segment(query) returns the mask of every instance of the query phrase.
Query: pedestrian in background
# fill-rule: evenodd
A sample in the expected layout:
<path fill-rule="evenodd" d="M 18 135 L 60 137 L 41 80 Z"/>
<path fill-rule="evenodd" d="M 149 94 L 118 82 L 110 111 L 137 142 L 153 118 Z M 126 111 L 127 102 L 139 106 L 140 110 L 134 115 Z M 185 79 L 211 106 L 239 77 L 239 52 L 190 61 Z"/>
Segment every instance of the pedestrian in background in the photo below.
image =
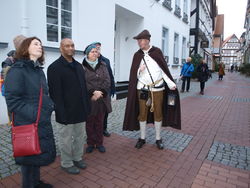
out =
<path fill-rule="evenodd" d="M 85 124 L 88 115 L 90 111 L 90 107 L 86 85 L 85 78 L 85 73 L 83 69 L 82 65 L 73 58 L 75 51 L 74 42 L 70 39 L 66 38 L 61 41 L 60 48 L 61 56 L 54 62 L 49 66 L 47 75 L 48 75 L 49 92 L 51 97 L 55 104 L 55 108 L 57 127 L 59 135 L 59 146 L 61 154 L 61 168 L 66 172 L 70 174 L 79 174 L 81 169 L 85 169 L 87 166 L 83 159 L 84 143 Z"/>
<path fill-rule="evenodd" d="M 236 63 L 235 68 L 235 72 L 238 72 L 238 65 Z"/>
<path fill-rule="evenodd" d="M 231 73 L 233 73 L 234 69 L 234 65 L 232 63 L 231 68 Z"/>
<path fill-rule="evenodd" d="M 223 76 L 225 75 L 224 66 L 223 62 L 222 64 L 221 62 L 219 65 L 219 72 L 218 70 L 219 79 L 217 80 L 223 80 Z"/>
<path fill-rule="evenodd" d="M 192 72 L 194 71 L 194 67 L 192 63 L 191 64 L 192 58 L 190 57 L 188 57 L 185 64 L 183 65 L 180 76 L 181 76 L 182 83 L 182 87 L 181 92 L 184 92 L 185 90 L 185 84 L 187 81 L 186 91 L 189 92 L 190 86 L 190 80 L 192 76 Z"/>
<path fill-rule="evenodd" d="M 205 82 L 207 82 L 208 78 L 208 67 L 205 60 L 203 58 L 200 62 L 200 63 L 197 68 L 198 78 L 198 79 L 200 83 L 200 94 L 203 95 L 204 95 Z"/>
<path fill-rule="evenodd" d="M 98 54 L 98 59 L 99 57 L 100 61 L 105 62 L 107 66 L 110 78 L 111 83 L 110 88 L 110 93 L 107 95 L 110 97 L 114 97 L 115 93 L 115 83 L 114 78 L 111 67 L 110 62 L 110 60 L 102 55 L 101 52 L 101 44 L 100 42 L 96 42 L 92 44 L 96 45 L 97 50 Z M 106 113 L 104 118 L 103 127 L 103 135 L 106 137 L 110 137 L 111 134 L 109 133 L 107 129 L 108 113 Z"/>
<path fill-rule="evenodd" d="M 94 149 L 97 148 L 99 152 L 103 153 L 107 151 L 106 150 L 103 144 L 103 124 L 104 118 L 106 113 L 110 113 L 112 111 L 111 104 L 110 95 L 109 97 L 111 83 L 109 74 L 106 63 L 99 58 L 98 60 L 98 51 L 96 45 L 90 44 L 92 45 L 87 46 L 84 52 L 87 55 L 84 59 L 82 64 L 85 70 L 86 80 L 88 92 L 91 102 L 91 112 L 87 119 L 86 126 L 87 137 L 87 141 L 88 147 L 86 148 L 86 152 L 89 153 L 93 152 Z"/>
<path fill-rule="evenodd" d="M 5 95 L 7 104 L 9 111 L 14 115 L 13 125 L 17 126 L 28 125 L 34 123 L 37 117 L 40 92 L 42 86 L 42 105 L 39 124 L 38 125 L 38 131 L 41 154 L 29 156 L 15 157 L 16 164 L 21 165 L 22 183 L 22 187 L 26 188 L 43 187 L 50 188 L 54 186 L 47 184 L 40 180 L 40 166 L 46 166 L 54 162 L 56 155 L 56 151 L 55 144 L 51 122 L 51 114 L 54 109 L 54 105 L 48 94 L 48 89 L 46 79 L 42 67 L 44 60 L 44 51 L 40 39 L 34 37 L 25 39 L 17 50 L 15 56 L 15 62 L 11 67 L 6 77 L 5 86 Z"/>
<path fill-rule="evenodd" d="M 14 58 L 16 51 L 20 46 L 23 41 L 26 37 L 22 35 L 17 35 L 13 40 L 14 45 L 15 49 L 16 50 L 12 50 L 7 54 L 7 58 L 3 61 L 1 65 L 2 65 L 1 76 L 0 81 L 1 79 L 1 90 L 2 96 L 5 96 L 5 89 L 4 82 L 7 74 L 12 65 L 15 63 L 15 59 Z M 8 116 L 9 120 L 8 125 L 11 125 L 11 115 L 8 111 Z"/>

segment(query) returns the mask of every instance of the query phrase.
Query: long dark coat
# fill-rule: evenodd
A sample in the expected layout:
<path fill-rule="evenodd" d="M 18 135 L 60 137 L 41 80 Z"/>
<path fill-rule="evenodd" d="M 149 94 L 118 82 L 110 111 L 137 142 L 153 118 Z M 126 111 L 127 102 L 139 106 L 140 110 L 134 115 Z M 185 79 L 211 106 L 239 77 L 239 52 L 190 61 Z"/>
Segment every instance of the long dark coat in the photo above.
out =
<path fill-rule="evenodd" d="M 198 78 L 199 81 L 202 82 L 206 82 L 208 80 L 208 76 L 209 72 L 208 67 L 206 63 L 200 63 L 197 68 Z"/>
<path fill-rule="evenodd" d="M 128 96 L 127 101 L 124 121 L 123 126 L 123 130 L 133 131 L 134 130 L 140 130 L 138 118 L 139 112 L 139 102 L 137 94 L 137 72 L 143 56 L 144 54 L 142 50 L 138 50 L 134 55 L 130 73 L 128 92 Z M 166 85 L 165 88 L 164 94 L 163 115 L 163 120 L 162 125 L 165 126 L 170 126 L 177 129 L 181 129 L 181 115 L 180 102 L 179 93 L 177 89 L 173 91 L 171 91 Z M 168 77 L 173 81 L 174 81 L 173 77 L 171 75 L 166 62 L 163 55 L 162 51 L 158 48 L 156 47 L 152 47 L 149 52 L 149 55 L 153 58 Z M 177 95 L 176 105 L 177 106 L 173 107 L 167 105 L 167 96 L 169 93 L 173 93 Z"/>
<path fill-rule="evenodd" d="M 98 63 L 94 70 L 90 65 L 89 65 L 85 59 L 83 61 L 83 66 L 85 70 L 86 80 L 89 97 L 91 101 L 91 115 L 96 115 L 100 113 L 109 113 L 112 111 L 111 102 L 110 95 L 109 97 L 110 91 L 111 82 L 110 78 L 106 63 L 101 61 L 101 59 L 98 60 Z M 102 91 L 103 93 L 103 98 L 101 98 L 96 101 L 92 101 L 91 98 L 92 97 L 95 90 Z"/>
<path fill-rule="evenodd" d="M 6 91 L 5 96 L 8 108 L 10 112 L 14 113 L 14 126 L 20 126 L 30 124 L 35 122 L 37 116 L 39 100 L 40 88 L 42 85 L 43 89 L 43 97 L 41 113 L 40 119 L 38 127 L 38 132 L 40 143 L 42 153 L 38 155 L 27 156 L 23 157 L 16 157 L 15 160 L 17 164 L 22 165 L 28 165 L 43 166 L 47 165 L 51 163 L 55 160 L 56 155 L 56 151 L 55 144 L 51 122 L 51 114 L 54 109 L 54 105 L 48 94 L 48 89 L 45 76 L 42 68 L 37 65 L 35 65 L 33 61 L 27 60 L 17 60 L 12 66 L 8 73 L 6 77 L 5 83 Z"/>
<path fill-rule="evenodd" d="M 67 125 L 68 124 L 74 124 L 78 123 L 85 122 L 90 111 L 90 103 L 87 91 L 86 83 L 85 78 L 85 73 L 81 64 L 73 59 L 73 63 L 68 63 L 66 59 L 62 56 L 50 65 L 47 72 L 49 89 L 49 93 L 51 97 L 55 104 L 56 120 L 59 123 Z"/>

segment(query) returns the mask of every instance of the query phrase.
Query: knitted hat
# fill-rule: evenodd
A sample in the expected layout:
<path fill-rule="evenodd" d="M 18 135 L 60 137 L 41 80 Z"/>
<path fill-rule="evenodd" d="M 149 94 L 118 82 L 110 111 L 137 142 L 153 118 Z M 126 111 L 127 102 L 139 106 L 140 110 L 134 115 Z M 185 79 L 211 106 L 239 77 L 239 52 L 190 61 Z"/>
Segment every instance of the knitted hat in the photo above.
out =
<path fill-rule="evenodd" d="M 99 42 L 95 42 L 91 44 L 94 45 L 100 45 L 101 47 L 101 43 Z"/>
<path fill-rule="evenodd" d="M 87 46 L 84 51 L 84 54 L 88 56 L 88 55 L 92 49 L 96 48 L 96 45 L 92 44 L 91 44 Z"/>

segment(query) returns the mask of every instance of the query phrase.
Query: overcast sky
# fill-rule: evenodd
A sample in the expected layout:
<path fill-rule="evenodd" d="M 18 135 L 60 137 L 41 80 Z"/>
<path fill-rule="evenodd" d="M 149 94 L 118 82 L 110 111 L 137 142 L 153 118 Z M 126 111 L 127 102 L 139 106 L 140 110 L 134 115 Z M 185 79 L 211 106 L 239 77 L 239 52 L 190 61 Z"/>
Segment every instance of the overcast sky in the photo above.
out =
<path fill-rule="evenodd" d="M 220 14 L 224 14 L 225 19 L 224 26 L 224 39 L 233 34 L 236 34 L 239 38 L 244 31 L 244 25 L 246 9 L 247 4 L 247 0 L 217 0 L 218 12 Z"/>

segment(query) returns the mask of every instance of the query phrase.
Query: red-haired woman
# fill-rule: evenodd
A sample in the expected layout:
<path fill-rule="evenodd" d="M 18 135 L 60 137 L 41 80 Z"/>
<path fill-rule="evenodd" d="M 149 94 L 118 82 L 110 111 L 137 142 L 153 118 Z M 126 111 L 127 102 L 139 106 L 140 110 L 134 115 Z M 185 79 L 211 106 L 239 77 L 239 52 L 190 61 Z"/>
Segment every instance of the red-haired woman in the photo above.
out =
<path fill-rule="evenodd" d="M 41 151 L 41 154 L 21 157 L 15 157 L 16 164 L 21 165 L 22 183 L 22 188 L 45 187 L 49 188 L 54 186 L 45 183 L 40 180 L 40 166 L 45 166 L 51 163 L 55 160 L 56 154 L 55 144 L 51 122 L 51 114 L 54 109 L 54 106 L 52 101 L 48 95 L 48 89 L 46 79 L 42 67 L 44 60 L 44 51 L 40 39 L 32 37 L 24 40 L 16 53 L 15 60 L 16 61 L 9 71 L 6 77 L 5 84 L 6 100 L 9 111 L 14 114 L 14 125 L 17 126 L 27 125 L 35 122 L 37 117 L 40 92 L 41 86 L 43 90 L 42 97 L 42 103 L 40 120 L 38 126 L 38 132 Z"/>

